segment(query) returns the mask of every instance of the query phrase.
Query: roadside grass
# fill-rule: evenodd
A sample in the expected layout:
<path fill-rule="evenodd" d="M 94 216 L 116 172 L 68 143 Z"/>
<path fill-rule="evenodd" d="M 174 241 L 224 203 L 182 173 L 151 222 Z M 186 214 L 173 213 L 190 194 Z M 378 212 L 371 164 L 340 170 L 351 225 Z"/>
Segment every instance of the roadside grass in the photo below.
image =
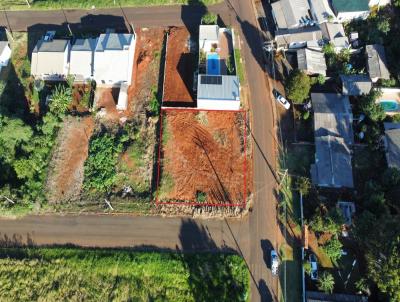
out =
<path fill-rule="evenodd" d="M 236 67 L 237 75 L 239 78 L 240 83 L 244 84 L 245 80 L 245 73 L 244 69 L 243 62 L 241 55 L 240 49 L 236 48 L 235 47 L 234 52 Z"/>
<path fill-rule="evenodd" d="M 97 8 L 110 8 L 122 6 L 129 7 L 163 5 L 210 5 L 222 2 L 222 0 L 114 0 L 84 0 L 86 1 L 78 0 L 29 0 L 30 7 L 28 7 L 26 0 L 1 0 L 0 8 L 11 10 L 32 10 L 65 9 L 87 9 L 93 6 Z"/>
<path fill-rule="evenodd" d="M 281 269 L 279 273 L 279 277 L 281 286 L 282 296 L 280 297 L 280 301 L 290 302 L 294 302 L 301 301 L 302 289 L 302 276 L 301 278 L 302 270 L 301 252 L 298 248 L 294 249 L 290 246 L 284 243 L 279 249 L 279 254 L 281 262 Z M 286 272 L 286 278 L 285 275 L 285 270 Z"/>
<path fill-rule="evenodd" d="M 0 248 L 0 274 L 2 278 L 2 285 L 0 289 L 0 301 L 34 301 L 38 300 L 49 301 L 177 301 L 246 301 L 249 293 L 249 275 L 243 259 L 237 255 L 217 253 L 187 254 L 151 252 L 135 252 L 127 250 L 109 250 L 65 248 Z"/>
<path fill-rule="evenodd" d="M 174 187 L 175 184 L 172 176 L 166 173 L 162 173 L 157 195 L 158 199 L 164 199 L 168 193 L 170 193 Z"/>

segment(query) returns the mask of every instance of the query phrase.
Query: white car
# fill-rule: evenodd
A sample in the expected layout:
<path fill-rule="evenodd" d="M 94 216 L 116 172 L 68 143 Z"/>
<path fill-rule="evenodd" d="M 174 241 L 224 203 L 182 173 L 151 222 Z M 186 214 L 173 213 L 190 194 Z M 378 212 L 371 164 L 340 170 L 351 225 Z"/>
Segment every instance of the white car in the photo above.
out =
<path fill-rule="evenodd" d="M 281 95 L 278 91 L 274 89 L 273 92 L 273 94 L 277 102 L 287 110 L 290 109 L 290 104 L 288 100 Z"/>
<path fill-rule="evenodd" d="M 309 257 L 309 261 L 311 266 L 311 272 L 310 276 L 312 280 L 317 280 L 318 278 L 318 266 L 316 256 L 313 254 L 312 253 Z"/>
<path fill-rule="evenodd" d="M 279 259 L 277 254 L 275 250 L 271 250 L 271 271 L 273 275 L 278 275 L 278 273 Z"/>

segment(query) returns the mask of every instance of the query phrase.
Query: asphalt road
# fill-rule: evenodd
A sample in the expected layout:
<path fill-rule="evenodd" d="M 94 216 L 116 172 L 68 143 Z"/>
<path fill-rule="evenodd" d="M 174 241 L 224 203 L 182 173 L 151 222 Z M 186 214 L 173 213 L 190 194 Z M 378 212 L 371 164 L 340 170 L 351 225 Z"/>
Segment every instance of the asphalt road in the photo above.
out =
<path fill-rule="evenodd" d="M 234 25 L 241 32 L 242 50 L 251 97 L 252 122 L 249 128 L 254 140 L 254 205 L 252 213 L 243 219 L 223 220 L 216 219 L 200 220 L 177 218 L 125 216 L 97 216 L 93 215 L 73 216 L 32 216 L 17 220 L 0 220 L 0 237 L 4 244 L 22 243 L 47 244 L 73 244 L 87 246 L 110 247 L 118 246 L 143 247 L 166 249 L 178 249 L 188 251 L 205 250 L 233 249 L 243 254 L 251 274 L 252 301 L 278 301 L 279 280 L 271 275 L 266 263 L 271 247 L 277 249 L 282 239 L 276 216 L 276 202 L 273 192 L 276 183 L 273 171 L 276 169 L 276 148 L 273 110 L 268 83 L 264 70 L 264 64 L 258 28 L 251 0 L 226 0 L 225 3 L 210 7 L 210 11 L 218 13 L 226 24 Z M 3 12 L 0 17 L 0 25 L 8 26 L 14 31 L 19 31 L 65 27 L 66 18 L 73 30 L 82 26 L 90 28 L 125 27 L 128 20 L 136 26 L 150 27 L 159 26 L 185 26 L 192 27 L 197 25 L 206 8 L 196 7 L 172 6 L 170 7 L 134 8 L 123 9 L 124 18 L 121 9 L 93 10 L 73 10 L 45 12 Z"/>

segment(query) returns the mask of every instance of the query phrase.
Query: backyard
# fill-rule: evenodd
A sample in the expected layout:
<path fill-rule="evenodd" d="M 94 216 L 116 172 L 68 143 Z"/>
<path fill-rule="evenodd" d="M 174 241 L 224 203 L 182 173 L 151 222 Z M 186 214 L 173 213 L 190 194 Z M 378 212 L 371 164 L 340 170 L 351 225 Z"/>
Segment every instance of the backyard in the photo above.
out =
<path fill-rule="evenodd" d="M 182 301 L 248 301 L 249 291 L 249 276 L 245 263 L 239 256 L 231 254 L 183 254 L 167 252 L 136 252 L 128 250 L 114 250 L 55 248 L 0 248 L 0 274 L 2 281 L 0 288 L 0 301 L 34 301 L 38 300 L 51 301 L 169 301 L 177 302 Z"/>
<path fill-rule="evenodd" d="M 249 146 L 244 127 L 246 116 L 245 112 L 181 110 L 163 110 L 162 115 L 162 143 L 160 163 L 160 176 L 157 193 L 157 202 L 178 202 L 200 204 L 244 206 L 251 191 L 251 171 Z"/>

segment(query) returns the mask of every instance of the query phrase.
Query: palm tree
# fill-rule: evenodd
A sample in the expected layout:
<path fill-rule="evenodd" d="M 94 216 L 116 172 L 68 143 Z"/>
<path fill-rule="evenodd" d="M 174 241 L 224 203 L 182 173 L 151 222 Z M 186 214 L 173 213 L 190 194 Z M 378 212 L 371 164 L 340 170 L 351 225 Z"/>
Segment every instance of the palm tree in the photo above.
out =
<path fill-rule="evenodd" d="M 318 289 L 327 293 L 332 293 L 334 288 L 335 281 L 333 276 L 331 273 L 324 271 L 320 276 L 318 280 L 318 286 L 317 284 Z"/>

